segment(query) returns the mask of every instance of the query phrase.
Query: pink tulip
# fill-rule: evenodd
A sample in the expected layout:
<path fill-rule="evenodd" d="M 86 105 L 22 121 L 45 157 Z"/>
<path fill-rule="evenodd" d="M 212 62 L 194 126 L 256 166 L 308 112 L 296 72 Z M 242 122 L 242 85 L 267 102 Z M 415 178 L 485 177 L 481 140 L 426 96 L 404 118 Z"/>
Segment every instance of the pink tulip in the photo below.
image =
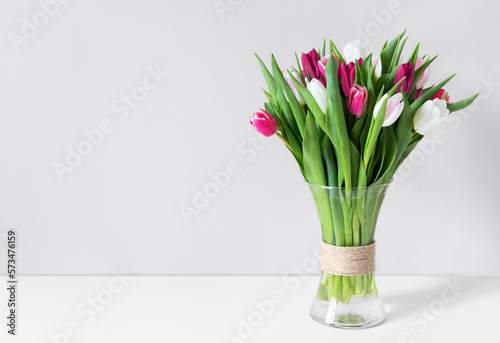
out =
<path fill-rule="evenodd" d="M 429 77 L 430 71 L 430 66 L 426 68 L 417 81 L 416 86 L 417 89 L 423 88 L 427 82 Z M 423 63 L 423 59 L 421 57 L 417 57 L 415 68 L 415 70 L 416 70 L 421 67 Z"/>
<path fill-rule="evenodd" d="M 329 59 L 330 55 L 333 56 L 338 62 L 338 60 L 334 54 L 332 53 L 331 53 L 328 55 L 323 56 L 320 60 L 323 65 L 326 66 L 327 63 Z"/>
<path fill-rule="evenodd" d="M 396 74 L 394 84 L 397 84 L 402 78 L 406 77 L 401 83 L 399 87 L 396 89 L 396 93 L 401 91 L 401 88 L 405 94 L 411 91 L 413 87 L 414 75 L 414 70 L 413 63 L 409 62 L 408 63 L 404 63 L 400 65 L 396 72 Z"/>
<path fill-rule="evenodd" d="M 325 70 L 330 54 L 334 58 L 338 61 L 337 57 L 332 53 L 331 53 L 328 55 L 326 55 L 321 58 L 318 62 L 318 69 L 320 73 L 324 78 L 325 76 Z"/>
<path fill-rule="evenodd" d="M 257 131 L 265 136 L 269 137 L 276 133 L 278 128 L 278 123 L 276 119 L 271 115 L 264 110 L 260 109 L 250 117 L 250 123 Z"/>
<path fill-rule="evenodd" d="M 350 89 L 348 93 L 348 97 L 347 106 L 349 112 L 359 117 L 363 116 L 366 110 L 368 99 L 368 92 L 366 88 L 359 85 L 353 85 Z"/>
<path fill-rule="evenodd" d="M 324 56 L 322 59 L 317 62 L 318 66 L 318 70 L 320 74 L 321 74 L 323 78 L 325 78 L 325 74 L 326 64 L 323 60 Z"/>
<path fill-rule="evenodd" d="M 439 99 L 441 99 L 443 96 L 445 92 L 445 90 L 444 89 L 440 89 L 430 100 Z M 450 99 L 450 97 L 447 93 L 446 96 L 444 100 L 448 103 Z"/>
<path fill-rule="evenodd" d="M 386 105 L 385 119 L 383 125 L 384 127 L 392 125 L 399 117 L 401 114 L 404 107 L 404 103 L 402 100 L 402 94 L 398 93 L 389 98 Z"/>

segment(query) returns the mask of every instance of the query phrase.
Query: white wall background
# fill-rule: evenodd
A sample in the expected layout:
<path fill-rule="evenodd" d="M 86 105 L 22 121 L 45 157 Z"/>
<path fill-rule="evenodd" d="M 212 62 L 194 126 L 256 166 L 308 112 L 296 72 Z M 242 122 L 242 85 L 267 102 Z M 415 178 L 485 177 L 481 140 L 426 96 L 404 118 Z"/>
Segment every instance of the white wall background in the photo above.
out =
<path fill-rule="evenodd" d="M 125 268 L 129 274 L 284 274 L 311 256 L 321 236 L 313 201 L 290 154 L 276 138 L 252 144 L 258 137 L 248 123 L 248 117 L 265 99 L 259 87 L 265 85 L 253 52 L 268 60 L 273 52 L 283 68 L 294 62 L 294 51 L 300 53 L 319 46 L 324 38 L 332 38 L 340 46 L 359 35 L 370 51 L 379 51 L 384 41 L 408 28 L 407 56 L 419 40 L 422 53 L 440 56 L 432 67 L 431 82 L 438 82 L 453 73 L 459 73 L 447 88 L 453 100 L 459 100 L 478 91 L 482 94 L 474 107 L 450 120 L 439 138 L 427 138 L 426 149 L 420 149 L 402 169 L 403 181 L 399 181 L 388 195 L 377 228 L 378 253 L 377 270 L 380 274 L 500 275 L 499 95 L 500 91 L 498 3 L 466 1 L 311 1 L 219 0 L 232 8 L 219 16 L 213 1 L 105 0 L 74 0 L 59 7 L 59 11 L 27 41 L 19 44 L 17 54 L 9 39 L 9 33 L 21 34 L 24 17 L 31 19 L 42 9 L 37 0 L 3 1 L 0 6 L 0 191 L 0 270 L 5 273 L 5 234 L 8 228 L 16 228 L 19 240 L 18 258 L 20 274 L 110 274 L 112 269 Z M 59 181 L 50 164 L 65 161 L 67 145 L 75 149 L 84 138 L 82 131 L 98 128 L 101 120 L 109 120 L 115 131 L 105 134 L 102 143 Z M 179 211 L 180 204 L 192 205 L 195 188 L 201 190 L 211 181 L 210 173 L 222 171 L 230 161 L 236 161 L 239 171 L 211 202 L 187 223 Z M 124 120 L 110 108 L 120 96 L 141 85 L 149 67 L 169 74 Z"/>

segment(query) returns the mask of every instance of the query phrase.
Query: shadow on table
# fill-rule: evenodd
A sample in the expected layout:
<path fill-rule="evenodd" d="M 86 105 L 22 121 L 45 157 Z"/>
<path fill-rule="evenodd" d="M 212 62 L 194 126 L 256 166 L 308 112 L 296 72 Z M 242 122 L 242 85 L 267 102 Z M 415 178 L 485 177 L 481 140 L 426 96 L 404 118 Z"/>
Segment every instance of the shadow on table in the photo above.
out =
<path fill-rule="evenodd" d="M 454 300 L 449 300 L 445 301 L 447 308 L 451 308 L 461 299 L 465 300 L 475 294 L 480 294 L 483 296 L 487 293 L 493 292 L 497 294 L 500 292 L 499 283 L 496 278 L 486 277 L 476 277 L 464 279 L 453 277 L 443 277 L 442 279 L 430 285 L 424 284 L 413 287 L 407 292 L 403 289 L 399 293 L 382 295 L 382 299 L 385 306 L 388 311 L 387 322 L 397 320 L 402 318 L 409 319 L 415 313 L 419 313 L 421 307 L 428 308 L 433 301 L 443 301 L 443 292 L 449 298 L 454 298 Z"/>

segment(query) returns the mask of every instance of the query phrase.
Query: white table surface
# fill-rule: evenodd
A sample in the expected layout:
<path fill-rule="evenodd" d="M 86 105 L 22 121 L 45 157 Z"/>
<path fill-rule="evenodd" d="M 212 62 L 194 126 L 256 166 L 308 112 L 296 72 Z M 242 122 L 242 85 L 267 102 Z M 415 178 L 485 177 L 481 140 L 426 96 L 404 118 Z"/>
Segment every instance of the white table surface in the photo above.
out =
<path fill-rule="evenodd" d="M 18 327 L 16 337 L 7 334 L 6 320 L 7 306 L 7 278 L 1 276 L 3 294 L 0 306 L 2 320 L 0 342 L 64 343 L 73 342 L 170 342 L 174 343 L 189 342 L 361 342 L 386 343 L 419 342 L 500 342 L 500 278 L 484 277 L 398 277 L 378 276 L 377 281 L 379 291 L 389 313 L 385 322 L 375 328 L 353 331 L 331 328 L 314 322 L 309 316 L 309 307 L 317 287 L 318 277 L 297 276 L 279 277 L 248 276 L 244 277 L 136 277 L 126 280 L 112 276 L 98 277 L 18 277 Z M 273 290 L 276 295 L 282 293 L 281 300 L 267 316 L 257 314 L 256 302 L 270 301 Z M 256 324 L 243 338 L 237 334 L 239 318 L 247 323 L 250 315 Z M 97 299 L 95 310 L 88 306 L 93 298 Z M 74 337 L 61 333 L 67 329 Z M 459 285 L 449 289 L 452 283 Z"/>

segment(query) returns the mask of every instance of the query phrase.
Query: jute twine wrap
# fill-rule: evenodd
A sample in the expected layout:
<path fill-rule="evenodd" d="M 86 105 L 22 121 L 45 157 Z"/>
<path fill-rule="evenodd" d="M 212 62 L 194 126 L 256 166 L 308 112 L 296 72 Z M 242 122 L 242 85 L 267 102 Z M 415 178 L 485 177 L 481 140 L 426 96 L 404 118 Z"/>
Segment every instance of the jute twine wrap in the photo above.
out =
<path fill-rule="evenodd" d="M 321 242 L 321 270 L 334 275 L 352 276 L 353 275 L 361 275 L 373 272 L 375 269 L 375 240 L 370 245 L 354 247 L 340 247 Z"/>

